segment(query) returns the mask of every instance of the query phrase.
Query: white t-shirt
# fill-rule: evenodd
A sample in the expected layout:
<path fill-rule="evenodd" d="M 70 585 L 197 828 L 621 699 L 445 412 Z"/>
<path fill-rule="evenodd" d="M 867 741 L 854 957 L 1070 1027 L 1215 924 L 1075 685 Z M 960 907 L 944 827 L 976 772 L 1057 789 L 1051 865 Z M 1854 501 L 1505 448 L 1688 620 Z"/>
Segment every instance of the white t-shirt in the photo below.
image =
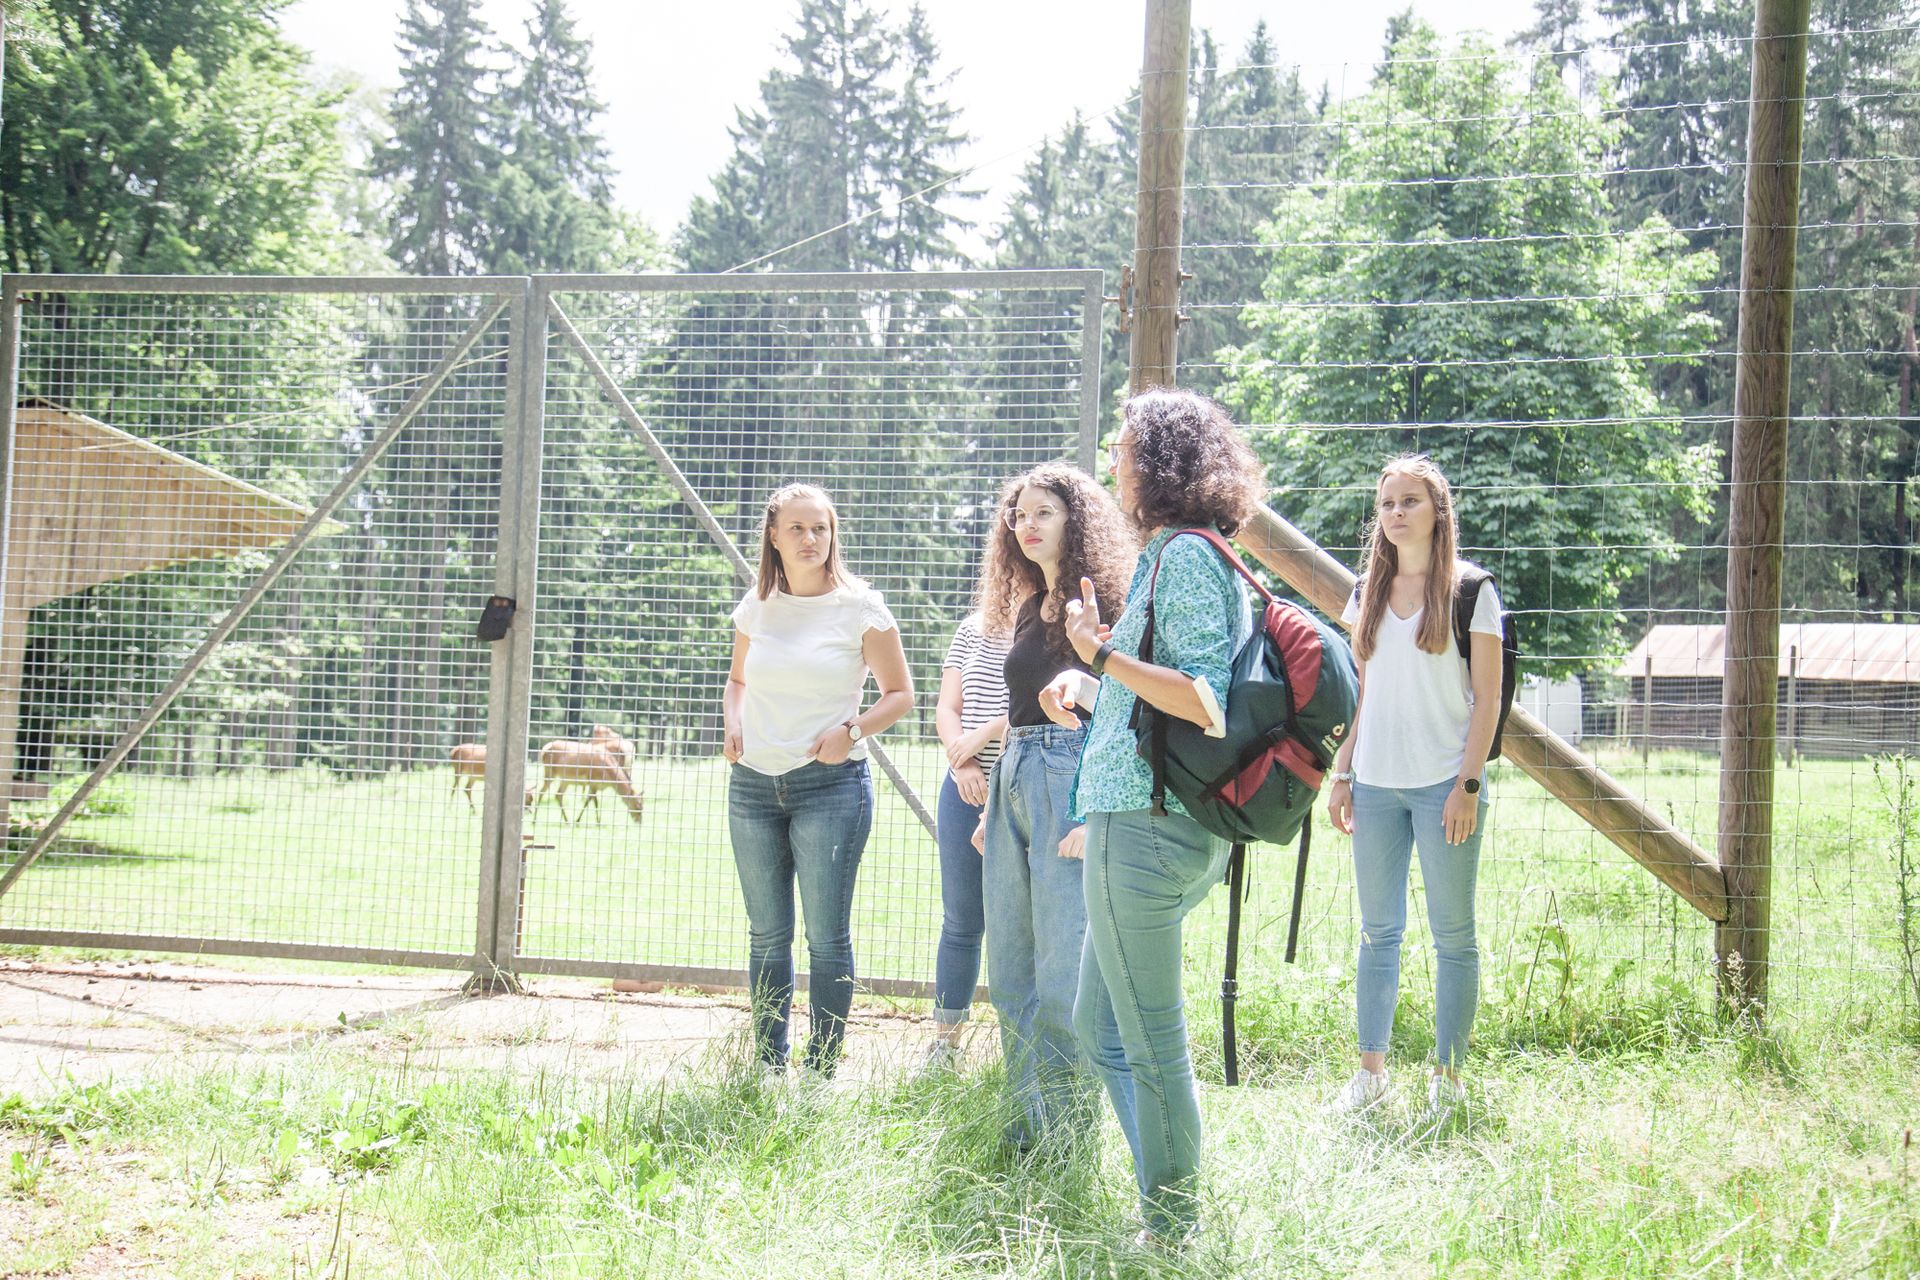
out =
<path fill-rule="evenodd" d="M 865 632 L 897 627 L 881 593 L 863 584 L 844 583 L 825 595 L 804 598 L 778 591 L 764 601 L 750 591 L 731 614 L 734 626 L 748 638 L 742 718 L 742 764 L 758 772 L 775 777 L 807 764 L 809 747 L 829 728 L 856 716 L 868 674 L 862 648 Z M 849 759 L 867 759 L 865 741 L 853 745 Z"/>
<path fill-rule="evenodd" d="M 1372 658 L 1366 662 L 1364 696 L 1355 728 L 1356 739 L 1352 763 L 1356 783 L 1389 788 L 1422 788 L 1458 777 L 1474 704 L 1468 665 L 1454 644 L 1451 620 L 1446 651 L 1436 655 L 1419 649 L 1416 642 L 1424 607 L 1406 620 L 1396 616 L 1390 603 L 1383 613 Z M 1499 636 L 1502 605 L 1491 580 L 1479 592 L 1469 632 Z M 1341 616 L 1350 627 L 1358 622 L 1360 606 L 1358 588 Z"/>

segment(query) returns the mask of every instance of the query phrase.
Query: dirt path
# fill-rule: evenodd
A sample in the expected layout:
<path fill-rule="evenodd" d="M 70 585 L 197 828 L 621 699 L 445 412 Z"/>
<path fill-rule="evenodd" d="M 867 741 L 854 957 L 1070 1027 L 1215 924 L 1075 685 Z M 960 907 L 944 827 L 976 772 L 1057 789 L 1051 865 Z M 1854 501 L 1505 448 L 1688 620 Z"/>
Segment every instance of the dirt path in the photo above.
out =
<path fill-rule="evenodd" d="M 686 1069 L 725 1036 L 745 1035 L 746 1007 L 738 998 L 613 992 L 605 982 L 542 977 L 530 983 L 527 994 L 467 998 L 460 993 L 461 975 L 269 975 L 182 964 L 138 962 L 58 964 L 0 960 L 0 1094 L 43 1095 L 73 1079 L 82 1085 L 108 1078 L 125 1084 L 155 1069 L 268 1059 L 324 1041 L 352 1046 L 373 1061 L 408 1059 L 415 1066 L 443 1070 L 558 1070 L 587 1076 L 637 1070 L 651 1074 Z M 923 1020 L 857 1010 L 845 1070 L 857 1078 L 897 1069 L 921 1050 L 927 1031 Z"/>

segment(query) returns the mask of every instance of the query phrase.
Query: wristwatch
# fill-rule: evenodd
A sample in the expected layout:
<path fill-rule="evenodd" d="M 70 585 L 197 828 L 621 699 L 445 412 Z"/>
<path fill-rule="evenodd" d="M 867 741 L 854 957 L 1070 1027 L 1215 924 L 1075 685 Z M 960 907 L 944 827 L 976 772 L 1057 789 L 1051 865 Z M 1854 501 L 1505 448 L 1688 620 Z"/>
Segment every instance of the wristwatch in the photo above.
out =
<path fill-rule="evenodd" d="M 1477 795 L 1482 789 L 1481 780 L 1476 776 L 1460 780 L 1460 784 L 1465 793 L 1471 795 Z"/>
<path fill-rule="evenodd" d="M 1350 770 L 1344 771 L 1336 771 L 1330 774 L 1331 781 L 1336 782 L 1353 783 L 1355 777 L 1354 772 Z"/>
<path fill-rule="evenodd" d="M 1089 664 L 1089 670 L 1094 676 L 1099 677 L 1103 675 L 1106 663 L 1113 651 L 1113 645 L 1109 642 L 1102 642 Z"/>
<path fill-rule="evenodd" d="M 860 742 L 864 735 L 856 719 L 850 719 L 844 723 L 852 743 L 856 744 Z"/>

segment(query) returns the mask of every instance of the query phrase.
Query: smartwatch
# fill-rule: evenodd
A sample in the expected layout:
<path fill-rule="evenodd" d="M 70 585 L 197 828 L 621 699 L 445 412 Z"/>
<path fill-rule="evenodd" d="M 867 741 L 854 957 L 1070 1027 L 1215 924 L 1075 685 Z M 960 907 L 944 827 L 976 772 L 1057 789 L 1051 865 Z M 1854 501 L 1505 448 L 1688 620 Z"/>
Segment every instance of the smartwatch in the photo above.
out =
<path fill-rule="evenodd" d="M 864 735 L 856 719 L 850 719 L 844 723 L 851 741 L 855 744 L 859 743 Z"/>
<path fill-rule="evenodd" d="M 1467 795 L 1478 795 L 1482 788 L 1481 780 L 1477 777 L 1462 779 L 1460 785 Z"/>

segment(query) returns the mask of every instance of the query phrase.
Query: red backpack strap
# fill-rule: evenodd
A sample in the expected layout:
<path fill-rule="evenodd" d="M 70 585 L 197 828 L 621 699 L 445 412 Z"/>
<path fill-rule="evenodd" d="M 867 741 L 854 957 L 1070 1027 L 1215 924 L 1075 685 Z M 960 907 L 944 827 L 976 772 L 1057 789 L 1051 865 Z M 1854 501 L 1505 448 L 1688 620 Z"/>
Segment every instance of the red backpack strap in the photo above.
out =
<path fill-rule="evenodd" d="M 1196 527 L 1177 531 L 1162 547 L 1156 557 L 1149 590 L 1149 609 L 1151 605 L 1153 585 L 1156 581 L 1161 557 L 1174 540 L 1181 536 L 1197 536 L 1211 544 L 1227 561 L 1229 565 L 1257 591 L 1266 603 L 1271 604 L 1275 602 L 1273 595 L 1246 566 L 1225 536 L 1214 529 Z"/>

